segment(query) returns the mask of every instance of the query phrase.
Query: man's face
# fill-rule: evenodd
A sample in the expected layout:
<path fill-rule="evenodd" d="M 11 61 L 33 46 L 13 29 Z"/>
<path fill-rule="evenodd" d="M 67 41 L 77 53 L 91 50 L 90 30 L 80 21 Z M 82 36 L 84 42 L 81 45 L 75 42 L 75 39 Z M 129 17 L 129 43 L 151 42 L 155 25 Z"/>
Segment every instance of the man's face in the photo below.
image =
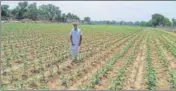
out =
<path fill-rule="evenodd" d="M 73 24 L 74 29 L 77 29 L 77 24 Z"/>

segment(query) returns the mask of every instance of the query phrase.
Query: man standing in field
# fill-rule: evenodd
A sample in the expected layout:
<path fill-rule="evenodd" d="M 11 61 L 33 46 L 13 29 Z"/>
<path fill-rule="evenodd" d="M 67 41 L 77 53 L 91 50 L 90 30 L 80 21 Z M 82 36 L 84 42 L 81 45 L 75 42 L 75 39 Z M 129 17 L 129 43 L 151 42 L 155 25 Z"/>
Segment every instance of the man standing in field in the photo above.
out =
<path fill-rule="evenodd" d="M 71 49 L 71 53 L 72 59 L 73 61 L 77 60 L 77 57 L 79 52 L 82 39 L 82 33 L 80 29 L 78 27 L 78 23 L 73 23 L 73 27 L 75 27 L 71 30 L 70 35 Z"/>

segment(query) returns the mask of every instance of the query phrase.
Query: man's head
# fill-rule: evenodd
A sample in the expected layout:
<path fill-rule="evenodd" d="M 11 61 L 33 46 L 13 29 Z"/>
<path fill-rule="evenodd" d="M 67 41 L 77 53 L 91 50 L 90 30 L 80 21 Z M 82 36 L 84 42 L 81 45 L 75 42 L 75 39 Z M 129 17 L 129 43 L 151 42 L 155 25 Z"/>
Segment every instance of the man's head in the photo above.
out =
<path fill-rule="evenodd" d="M 79 23 L 74 22 L 76 23 L 73 23 L 73 26 L 76 31 L 78 24 Z"/>

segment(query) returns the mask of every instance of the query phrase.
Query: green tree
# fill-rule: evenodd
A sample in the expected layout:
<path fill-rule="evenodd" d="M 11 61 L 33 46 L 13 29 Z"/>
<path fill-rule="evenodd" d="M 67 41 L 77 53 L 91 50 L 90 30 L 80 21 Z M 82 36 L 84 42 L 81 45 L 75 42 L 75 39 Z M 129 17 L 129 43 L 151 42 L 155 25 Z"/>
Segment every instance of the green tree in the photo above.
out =
<path fill-rule="evenodd" d="M 141 23 L 140 21 L 140 26 L 147 26 L 147 22 L 143 21 Z"/>
<path fill-rule="evenodd" d="M 36 20 L 38 15 L 38 10 L 36 4 L 37 3 L 32 3 L 34 4 L 30 4 L 27 9 L 27 16 L 29 19 Z"/>
<path fill-rule="evenodd" d="M 66 22 L 66 20 L 67 18 L 65 13 L 64 12 L 61 16 L 61 20 L 62 22 Z"/>
<path fill-rule="evenodd" d="M 9 6 L 7 5 L 2 5 L 1 8 L 1 16 L 5 17 L 9 17 L 10 13 L 9 15 L 9 8 L 8 10 Z"/>
<path fill-rule="evenodd" d="M 172 18 L 172 23 L 175 28 L 176 25 L 176 19 L 174 18 Z"/>
<path fill-rule="evenodd" d="M 120 25 L 124 25 L 124 21 L 120 21 Z"/>
<path fill-rule="evenodd" d="M 80 18 L 78 16 L 73 14 L 69 12 L 66 16 L 67 20 L 67 22 L 70 21 L 68 22 L 73 21 L 80 21 Z"/>
<path fill-rule="evenodd" d="M 72 19 L 72 14 L 69 12 L 66 16 L 67 19 Z"/>
<path fill-rule="evenodd" d="M 20 19 L 21 17 L 20 9 L 18 5 L 16 8 L 12 10 L 12 14 L 16 19 Z"/>
<path fill-rule="evenodd" d="M 19 6 L 20 18 L 23 19 L 27 17 L 26 13 L 27 11 L 28 2 L 19 2 L 18 4 Z"/>
<path fill-rule="evenodd" d="M 154 27 L 158 26 L 159 25 L 164 25 L 164 16 L 160 14 L 153 14 L 152 17 L 152 23 Z"/>
<path fill-rule="evenodd" d="M 147 26 L 154 26 L 152 24 L 152 20 L 151 20 L 147 22 Z"/>
<path fill-rule="evenodd" d="M 90 24 L 91 18 L 89 17 L 85 17 L 84 20 L 86 23 Z"/>
<path fill-rule="evenodd" d="M 140 25 L 140 23 L 141 22 L 137 21 L 133 24 L 136 25 Z"/>
<path fill-rule="evenodd" d="M 46 5 L 42 5 L 40 6 L 39 7 L 39 17 L 42 18 L 47 18 L 47 13 L 46 15 L 47 11 Z"/>
<path fill-rule="evenodd" d="M 72 14 L 72 19 L 78 21 L 80 21 L 80 18 L 76 15 Z"/>
<path fill-rule="evenodd" d="M 62 21 L 61 11 L 58 6 L 57 8 L 56 6 L 56 15 L 55 19 L 58 21 Z"/>
<path fill-rule="evenodd" d="M 41 5 L 39 8 L 40 15 L 41 17 L 49 19 L 51 21 L 55 18 L 57 10 L 57 7 L 53 6 L 55 5 L 49 4 L 47 5 Z"/>
<path fill-rule="evenodd" d="M 167 18 L 164 18 L 164 26 L 171 26 L 172 25 L 171 21 Z"/>
<path fill-rule="evenodd" d="M 27 17 L 26 13 L 27 11 L 28 2 L 19 2 L 17 7 L 12 11 L 12 13 L 16 18 L 17 19 L 23 19 Z"/>

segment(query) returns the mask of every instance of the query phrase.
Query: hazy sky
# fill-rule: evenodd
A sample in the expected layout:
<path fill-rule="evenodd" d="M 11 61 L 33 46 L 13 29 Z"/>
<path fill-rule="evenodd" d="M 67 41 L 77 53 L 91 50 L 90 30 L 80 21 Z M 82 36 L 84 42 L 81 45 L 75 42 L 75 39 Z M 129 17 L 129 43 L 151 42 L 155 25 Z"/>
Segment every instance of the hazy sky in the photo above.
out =
<path fill-rule="evenodd" d="M 92 20 L 114 20 L 119 21 L 123 20 L 128 21 L 143 21 L 141 20 L 147 21 L 151 19 L 151 15 L 155 13 L 159 13 L 162 14 L 170 19 L 174 18 L 172 17 L 176 18 L 176 1 L 30 1 L 27 3 L 31 3 L 36 2 L 37 4 L 37 6 L 39 6 L 43 4 L 49 4 L 49 3 L 57 6 L 61 9 L 63 13 L 67 13 L 70 12 L 77 15 L 82 19 L 87 16 L 91 17 Z M 6 4 L 7 4 L 11 7 L 9 8 L 12 9 L 17 6 L 17 5 L 19 1 L 1 1 L 1 5 Z"/>

